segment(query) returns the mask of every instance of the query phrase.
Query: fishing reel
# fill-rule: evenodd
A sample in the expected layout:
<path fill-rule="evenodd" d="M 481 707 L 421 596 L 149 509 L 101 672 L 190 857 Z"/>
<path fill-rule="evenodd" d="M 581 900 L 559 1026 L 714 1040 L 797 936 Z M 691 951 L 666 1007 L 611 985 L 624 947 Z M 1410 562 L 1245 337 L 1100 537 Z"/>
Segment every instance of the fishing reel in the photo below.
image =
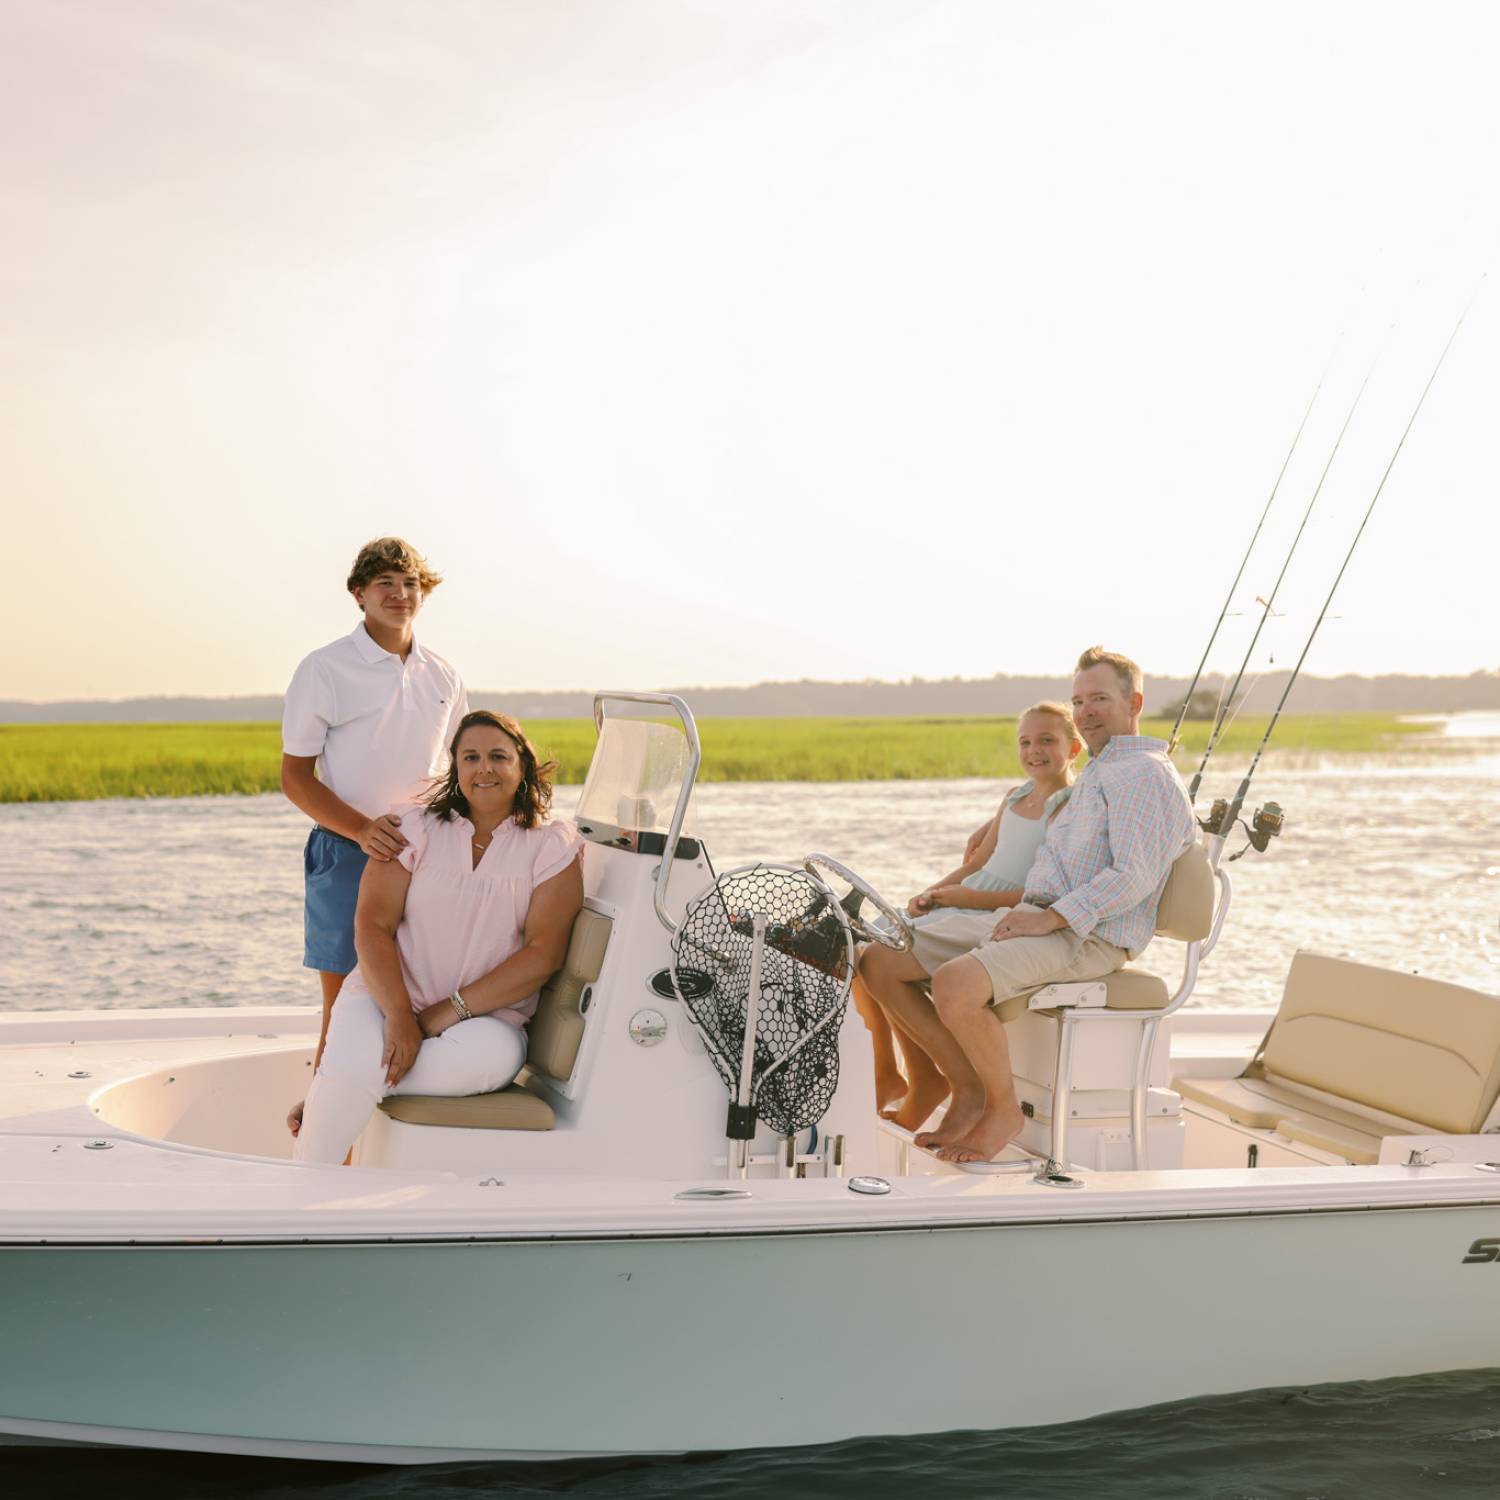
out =
<path fill-rule="evenodd" d="M 1274 802 L 1267 802 L 1254 812 L 1249 823 L 1235 815 L 1227 799 L 1220 798 L 1215 800 L 1206 819 L 1201 820 L 1201 825 L 1207 832 L 1226 838 L 1235 822 L 1245 829 L 1248 843 L 1228 859 L 1230 863 L 1242 857 L 1252 848 L 1257 852 L 1265 853 L 1271 840 L 1283 832 L 1285 817 L 1282 807 Z"/>
<path fill-rule="evenodd" d="M 1250 844 L 1259 852 L 1265 852 L 1271 839 L 1280 835 L 1284 824 L 1284 813 L 1278 803 L 1268 802 L 1254 812 L 1249 830 Z"/>

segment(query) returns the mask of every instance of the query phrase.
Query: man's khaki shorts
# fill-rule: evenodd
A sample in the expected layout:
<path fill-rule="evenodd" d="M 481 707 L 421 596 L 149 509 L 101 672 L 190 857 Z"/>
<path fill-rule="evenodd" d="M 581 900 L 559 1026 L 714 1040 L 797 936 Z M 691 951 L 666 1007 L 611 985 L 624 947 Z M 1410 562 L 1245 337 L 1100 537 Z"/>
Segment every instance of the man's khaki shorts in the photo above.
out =
<path fill-rule="evenodd" d="M 1127 951 L 1093 935 L 1081 938 L 1068 927 L 1046 935 L 992 940 L 991 934 L 1005 912 L 953 911 L 921 918 L 913 924 L 913 954 L 929 976 L 951 959 L 971 955 L 987 972 L 1000 1016 L 1009 1021 L 1025 1007 L 1018 1001 L 1010 1006 L 1004 1003 L 1046 983 L 1080 982 L 1100 978 L 1121 968 L 1129 960 Z M 1013 910 L 1027 911 L 1036 909 L 1023 905 Z"/>

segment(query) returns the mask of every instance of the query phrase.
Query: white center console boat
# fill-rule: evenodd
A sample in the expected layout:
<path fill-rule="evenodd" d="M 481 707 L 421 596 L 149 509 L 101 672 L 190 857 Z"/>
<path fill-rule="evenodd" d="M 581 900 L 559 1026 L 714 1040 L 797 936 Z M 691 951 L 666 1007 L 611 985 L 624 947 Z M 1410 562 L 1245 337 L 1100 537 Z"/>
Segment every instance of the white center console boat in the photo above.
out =
<path fill-rule="evenodd" d="M 1183 980 L 1174 990 L 1144 974 L 1037 992 L 1004 1008 L 1029 1126 L 1011 1160 L 974 1171 L 942 1165 L 876 1116 L 866 1031 L 846 1006 L 852 903 L 833 900 L 832 862 L 780 873 L 826 895 L 799 926 L 737 902 L 685 827 L 700 751 L 687 706 L 660 694 L 602 694 L 595 707 L 600 737 L 577 819 L 586 839 L 586 907 L 531 1027 L 530 1070 L 516 1086 L 474 1099 L 388 1099 L 342 1168 L 292 1164 L 283 1117 L 309 1080 L 317 1018 L 306 1010 L 258 1008 L 0 1016 L 0 1435 L 12 1442 L 63 1441 L 386 1462 L 682 1452 L 1054 1422 L 1214 1392 L 1490 1365 L 1500 1284 L 1500 999 L 1456 986 L 1299 953 L 1277 1017 L 1181 1011 L 1226 914 L 1229 888 L 1209 849 L 1184 855 L 1162 908 L 1160 941 L 1183 944 Z M 782 994 L 762 966 L 742 987 L 757 1023 L 742 1054 L 704 1003 L 731 985 L 730 938 L 686 952 L 695 917 L 710 900 L 758 964 L 806 971 Z M 818 1104 L 813 1121 L 770 1106 L 764 1080 L 778 1071 Z"/>

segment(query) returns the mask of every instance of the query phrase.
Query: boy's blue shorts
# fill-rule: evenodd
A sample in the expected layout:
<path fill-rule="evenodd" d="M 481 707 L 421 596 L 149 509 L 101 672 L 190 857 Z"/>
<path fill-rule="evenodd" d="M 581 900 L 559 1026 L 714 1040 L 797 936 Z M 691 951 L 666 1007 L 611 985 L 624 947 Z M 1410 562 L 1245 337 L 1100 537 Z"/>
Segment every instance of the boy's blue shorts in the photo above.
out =
<path fill-rule="evenodd" d="M 321 972 L 348 975 L 357 965 L 354 937 L 354 918 L 361 875 L 368 858 L 359 845 L 316 825 L 308 837 L 304 852 L 305 890 L 305 943 L 304 966 Z"/>

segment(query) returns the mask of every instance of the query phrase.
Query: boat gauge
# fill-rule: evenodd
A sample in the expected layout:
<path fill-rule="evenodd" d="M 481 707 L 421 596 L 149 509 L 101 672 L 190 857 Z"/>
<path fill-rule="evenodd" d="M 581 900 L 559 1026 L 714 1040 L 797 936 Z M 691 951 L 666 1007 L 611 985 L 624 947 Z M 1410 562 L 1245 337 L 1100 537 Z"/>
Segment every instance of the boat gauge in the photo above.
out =
<path fill-rule="evenodd" d="M 654 994 L 663 999 L 675 1001 L 680 997 L 690 1001 L 704 998 L 714 991 L 715 983 L 713 976 L 700 969 L 681 965 L 675 971 L 665 968 L 657 971 L 648 978 L 647 986 Z"/>
<path fill-rule="evenodd" d="M 655 1046 L 663 1040 L 667 1033 L 667 1021 L 660 1011 L 652 1009 L 640 1009 L 632 1016 L 629 1025 L 629 1033 L 632 1040 L 638 1045 L 644 1047 Z"/>

